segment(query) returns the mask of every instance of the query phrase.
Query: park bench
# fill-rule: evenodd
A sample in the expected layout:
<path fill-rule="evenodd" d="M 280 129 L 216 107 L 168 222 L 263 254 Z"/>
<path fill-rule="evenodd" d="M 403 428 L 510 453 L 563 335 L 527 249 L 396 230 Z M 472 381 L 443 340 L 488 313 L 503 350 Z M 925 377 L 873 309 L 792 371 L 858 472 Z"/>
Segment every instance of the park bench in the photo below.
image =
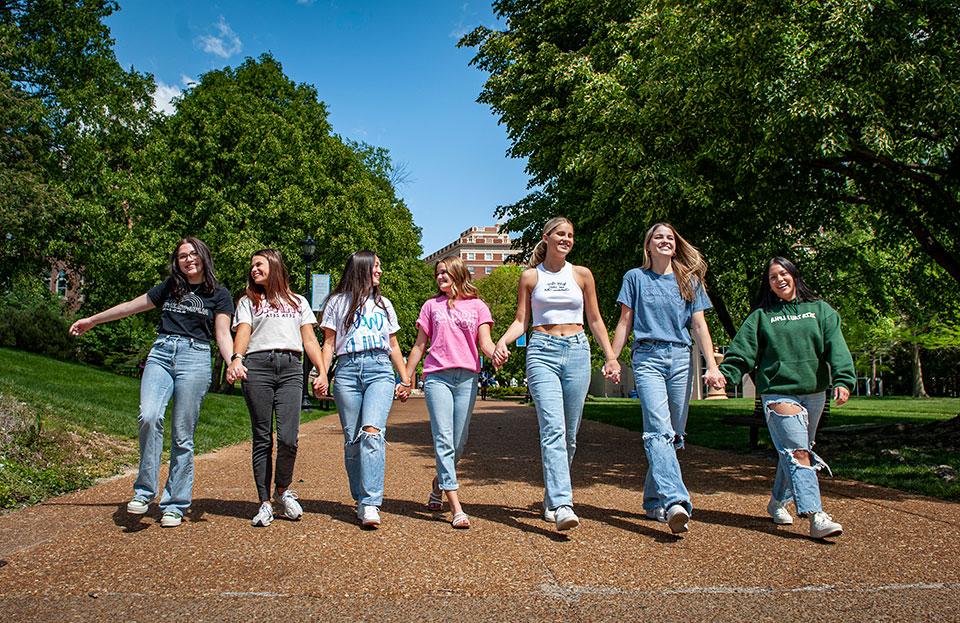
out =
<path fill-rule="evenodd" d="M 748 416 L 738 415 L 730 415 L 724 416 L 720 419 L 724 424 L 732 426 L 748 426 L 750 430 L 749 433 L 749 449 L 756 450 L 759 446 L 759 430 L 766 427 L 766 423 L 759 395 L 756 395 L 754 405 L 754 410 L 752 414 Z M 832 393 L 832 388 L 826 389 L 827 397 L 821 417 L 820 422 L 821 426 L 829 414 L 830 410 L 830 397 Z"/>

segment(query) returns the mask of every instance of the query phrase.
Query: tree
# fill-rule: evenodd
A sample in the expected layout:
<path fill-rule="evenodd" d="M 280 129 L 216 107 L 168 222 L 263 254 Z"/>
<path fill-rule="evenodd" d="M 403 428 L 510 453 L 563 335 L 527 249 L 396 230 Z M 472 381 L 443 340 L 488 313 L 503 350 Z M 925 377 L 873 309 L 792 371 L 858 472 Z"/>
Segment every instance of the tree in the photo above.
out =
<path fill-rule="evenodd" d="M 509 228 L 532 240 L 540 223 L 557 212 L 577 223 L 580 249 L 598 277 L 598 286 L 609 293 L 624 270 L 640 261 L 643 232 L 654 221 L 669 220 L 706 253 L 713 267 L 707 285 L 721 321 L 730 335 L 747 307 L 745 283 L 751 288 L 766 257 L 815 241 L 823 231 L 835 231 L 851 208 L 875 217 L 879 233 L 901 240 L 911 239 L 950 277 L 960 283 L 960 150 L 956 129 L 960 124 L 960 3 L 915 3 L 888 1 L 743 3 L 726 0 L 698 2 L 635 0 L 500 0 L 493 7 L 509 26 L 501 32 L 480 26 L 460 42 L 478 48 L 473 63 L 490 74 L 478 100 L 491 106 L 508 130 L 512 156 L 526 157 L 535 191 L 516 204 L 500 208 Z"/>
<path fill-rule="evenodd" d="M 80 267 L 92 257 L 88 252 L 96 248 L 101 257 L 124 225 L 125 202 L 134 183 L 131 165 L 153 121 L 152 101 L 153 81 L 149 76 L 121 68 L 112 51 L 113 42 L 103 20 L 118 8 L 114 1 L 10 0 L 0 2 L 0 140 L 0 198 L 4 243 L 0 282 L 8 281 L 14 273 L 36 274 L 53 256 Z"/>
<path fill-rule="evenodd" d="M 214 252 L 220 277 L 236 293 L 245 285 L 250 253 L 263 247 L 281 249 L 297 290 L 304 291 L 304 267 L 299 244 L 309 234 L 317 242 L 312 270 L 331 273 L 335 283 L 349 254 L 366 247 L 378 253 L 385 267 L 383 290 L 394 302 L 401 321 L 403 345 L 408 349 L 415 336 L 414 322 L 421 303 L 429 295 L 430 279 L 420 260 L 420 231 L 390 181 L 392 165 L 386 150 L 346 142 L 332 133 L 325 106 L 313 86 L 291 82 L 276 59 L 266 53 L 258 59 L 248 59 L 236 68 L 226 68 L 204 74 L 197 85 L 183 95 L 174 114 L 159 124 L 146 150 L 143 203 L 131 207 L 135 235 L 152 248 L 168 249 L 181 237 L 189 233 L 205 240 Z"/>

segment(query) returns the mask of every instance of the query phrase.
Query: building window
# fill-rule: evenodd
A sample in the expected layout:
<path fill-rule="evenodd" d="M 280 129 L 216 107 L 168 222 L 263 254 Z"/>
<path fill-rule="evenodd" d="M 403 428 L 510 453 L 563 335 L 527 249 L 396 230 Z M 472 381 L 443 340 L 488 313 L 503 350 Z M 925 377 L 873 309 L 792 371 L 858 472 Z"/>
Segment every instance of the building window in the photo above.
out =
<path fill-rule="evenodd" d="M 466 253 L 466 259 L 469 260 L 475 260 L 476 258 L 476 254 L 473 252 L 470 252 Z"/>
<path fill-rule="evenodd" d="M 485 274 L 489 275 L 490 274 L 492 273 L 494 267 L 488 266 L 486 267 L 485 268 Z"/>
<path fill-rule="evenodd" d="M 471 275 L 475 274 L 475 267 L 471 265 L 468 265 L 468 271 L 469 271 Z"/>
<path fill-rule="evenodd" d="M 58 273 L 56 286 L 57 294 L 62 297 L 65 297 L 67 292 L 68 286 L 68 281 L 67 276 L 65 271 L 61 271 Z"/>
<path fill-rule="evenodd" d="M 484 254 L 485 257 L 483 258 L 487 261 L 492 261 L 493 259 L 493 253 L 489 253 L 489 252 Z"/>

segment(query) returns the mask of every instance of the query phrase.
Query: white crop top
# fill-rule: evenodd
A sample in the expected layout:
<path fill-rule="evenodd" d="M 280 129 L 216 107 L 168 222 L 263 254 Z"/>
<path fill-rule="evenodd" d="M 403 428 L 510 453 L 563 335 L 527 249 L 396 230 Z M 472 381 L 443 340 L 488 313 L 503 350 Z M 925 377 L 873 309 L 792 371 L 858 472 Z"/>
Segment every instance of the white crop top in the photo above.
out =
<path fill-rule="evenodd" d="M 566 262 L 560 271 L 553 273 L 546 270 L 542 263 L 536 267 L 538 278 L 537 283 L 531 294 L 532 326 L 563 324 L 583 324 L 583 293 L 574 276 L 572 263 Z"/>

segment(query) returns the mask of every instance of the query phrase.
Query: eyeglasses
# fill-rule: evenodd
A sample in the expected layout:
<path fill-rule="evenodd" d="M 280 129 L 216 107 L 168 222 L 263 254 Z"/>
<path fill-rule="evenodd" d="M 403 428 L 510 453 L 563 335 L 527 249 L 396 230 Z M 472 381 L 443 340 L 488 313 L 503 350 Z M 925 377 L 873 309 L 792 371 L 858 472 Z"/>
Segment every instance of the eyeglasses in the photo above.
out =
<path fill-rule="evenodd" d="M 183 261 L 192 259 L 196 259 L 199 257 L 199 253 L 195 250 L 190 252 L 178 254 L 177 257 L 178 261 Z"/>

